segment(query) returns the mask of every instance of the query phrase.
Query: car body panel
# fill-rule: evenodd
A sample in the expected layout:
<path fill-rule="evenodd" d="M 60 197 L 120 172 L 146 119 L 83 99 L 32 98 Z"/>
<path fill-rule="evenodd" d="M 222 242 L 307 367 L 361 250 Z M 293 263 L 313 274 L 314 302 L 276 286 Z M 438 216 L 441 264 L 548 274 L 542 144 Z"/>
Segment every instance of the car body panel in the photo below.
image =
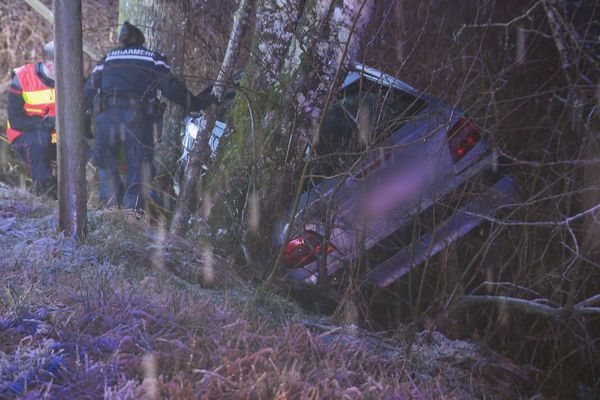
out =
<path fill-rule="evenodd" d="M 385 287 L 409 272 L 411 268 L 422 263 L 425 259 L 434 255 L 472 230 L 487 218 L 491 217 L 497 209 L 512 202 L 517 193 L 517 185 L 510 176 L 504 176 L 493 187 L 483 193 L 480 197 L 461 208 L 451 217 L 438 226 L 435 230 L 424 235 L 367 273 L 367 281 L 381 287 Z"/>
<path fill-rule="evenodd" d="M 199 116 L 186 116 L 183 121 L 181 132 L 181 141 L 182 153 L 178 161 L 178 172 L 173 178 L 173 189 L 176 195 L 179 195 L 180 189 L 180 180 L 188 164 L 195 141 L 199 133 L 205 127 L 206 119 L 201 115 Z M 217 120 L 209 138 L 209 146 L 211 151 L 210 156 L 211 160 L 215 159 L 220 141 L 223 136 L 227 131 L 227 127 L 226 123 Z M 203 173 L 208 170 L 208 166 L 203 165 Z"/>
<path fill-rule="evenodd" d="M 333 273 L 364 254 L 375 251 L 377 246 L 398 231 L 407 229 L 423 211 L 431 209 L 443 199 L 453 196 L 478 175 L 495 169 L 496 157 L 482 136 L 459 161 L 454 160 L 450 150 L 448 135 L 466 119 L 464 113 L 458 108 L 445 105 L 442 101 L 419 91 L 407 84 L 372 68 L 356 63 L 353 70 L 349 73 L 341 87 L 341 93 L 356 93 L 356 87 L 369 87 L 365 99 L 377 92 L 382 98 L 410 95 L 419 102 L 419 106 L 401 116 L 402 120 L 394 130 L 373 146 L 366 145 L 361 156 L 343 172 L 313 185 L 301 196 L 292 236 L 309 230 L 327 238 L 335 250 L 326 256 L 328 273 Z M 396 253 L 371 270 L 365 279 L 379 286 L 386 286 L 406 271 L 461 237 L 483 221 L 486 217 L 473 217 L 474 212 L 492 216 L 497 209 L 509 203 L 516 193 L 516 187 L 511 179 L 500 176 L 484 185 L 452 212 L 447 212 L 447 219 L 432 227 L 432 231 L 412 237 L 397 249 Z M 314 261 L 298 268 L 287 268 L 285 274 L 289 279 L 316 283 L 321 256 Z M 281 245 L 287 229 L 284 222 L 278 222 L 273 237 L 273 245 Z M 330 230 L 326 229 L 326 215 L 330 216 Z M 356 116 L 360 118 L 360 103 Z"/>
<path fill-rule="evenodd" d="M 189 158 L 191 150 L 199 132 L 203 129 L 206 123 L 203 116 L 195 117 L 188 116 L 183 120 L 182 134 L 182 138 L 181 142 L 182 146 L 182 154 L 178 162 L 187 162 Z M 227 125 L 221 121 L 216 121 L 209 140 L 209 144 L 211 151 L 211 159 L 215 158 L 220 139 L 226 131 Z"/>

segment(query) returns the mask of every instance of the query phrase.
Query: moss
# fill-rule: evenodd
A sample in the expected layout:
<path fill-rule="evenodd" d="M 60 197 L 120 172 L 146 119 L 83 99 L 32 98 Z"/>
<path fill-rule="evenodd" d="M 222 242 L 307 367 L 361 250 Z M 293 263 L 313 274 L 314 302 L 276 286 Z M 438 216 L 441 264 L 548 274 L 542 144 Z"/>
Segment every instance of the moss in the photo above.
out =
<path fill-rule="evenodd" d="M 214 203 L 209 222 L 210 229 L 214 232 L 220 227 L 239 225 L 242 211 L 248 195 L 248 189 L 268 190 L 285 159 L 285 149 L 281 144 L 286 143 L 287 132 L 283 131 L 286 124 L 284 106 L 287 102 L 278 87 L 271 87 L 264 89 L 257 87 L 257 82 L 262 82 L 262 79 L 251 79 L 252 76 L 259 77 L 261 72 L 253 67 L 243 78 L 240 85 L 242 89 L 235 99 L 230 118 L 231 132 L 223 143 L 219 153 L 211 169 L 211 173 L 204 187 L 204 191 L 211 193 Z"/>

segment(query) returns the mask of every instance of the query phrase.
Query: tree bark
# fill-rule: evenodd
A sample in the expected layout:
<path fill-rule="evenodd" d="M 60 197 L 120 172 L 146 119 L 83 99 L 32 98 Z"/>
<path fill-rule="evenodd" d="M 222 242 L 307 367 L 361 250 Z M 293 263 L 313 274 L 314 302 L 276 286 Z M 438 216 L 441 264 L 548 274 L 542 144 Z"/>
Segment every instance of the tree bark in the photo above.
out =
<path fill-rule="evenodd" d="M 81 240 L 85 237 L 87 228 L 87 192 L 85 174 L 84 147 L 83 68 L 81 11 L 81 1 L 67 0 L 56 0 L 54 4 L 54 12 L 56 16 L 54 28 L 54 34 L 56 45 L 56 96 L 58 147 L 59 230 L 76 239 Z"/>
<path fill-rule="evenodd" d="M 336 3 L 330 0 L 323 0 L 316 4 L 315 15 L 318 22 L 320 35 L 310 48 L 312 57 L 301 57 L 305 59 L 313 59 L 310 67 L 299 65 L 296 73 L 298 85 L 294 93 L 300 93 L 294 97 L 299 101 L 295 107 L 302 113 L 294 118 L 298 120 L 297 127 L 298 132 L 291 131 L 291 134 L 298 133 L 310 138 L 309 157 L 319 140 L 323 119 L 332 100 L 338 83 L 347 64 L 357 59 L 360 49 L 360 42 L 362 34 L 369 20 L 373 4 L 373 0 L 345 0 L 339 8 L 334 8 Z M 308 163 L 304 163 L 297 185 L 292 207 L 289 215 L 288 226 L 293 226 L 300 196 L 302 192 L 308 171 Z M 280 249 L 275 260 L 272 270 L 264 286 L 269 286 L 275 278 L 283 258 L 285 244 Z M 288 229 L 284 243 L 288 242 L 291 231 Z M 326 46 L 322 44 L 324 39 L 329 39 Z"/>
<path fill-rule="evenodd" d="M 298 35 L 297 39 L 300 43 L 295 44 L 295 48 L 304 48 L 306 55 L 300 56 L 290 55 L 288 64 L 295 65 L 286 72 L 294 77 L 293 93 L 296 100 L 294 107 L 300 114 L 299 122 L 296 126 L 300 134 L 310 140 L 314 137 L 318 129 L 318 124 L 328 95 L 335 82 L 336 73 L 350 62 L 358 59 L 362 34 L 370 18 L 374 0 L 345 0 L 341 3 L 331 0 L 319 0 L 311 10 L 304 11 L 310 21 L 308 26 L 304 27 L 307 31 L 313 30 L 319 33 L 303 37 Z M 292 60 L 308 60 L 296 63 Z"/>
<path fill-rule="evenodd" d="M 208 164 L 210 153 L 209 141 L 210 135 L 215 125 L 217 113 L 217 106 L 213 105 L 205 112 L 206 125 L 195 142 L 191 155 L 190 162 L 185 174 L 181 192 L 177 201 L 175 213 L 170 228 L 170 232 L 179 235 L 185 232 L 190 215 L 195 201 L 196 188 L 203 165 Z M 224 84 L 233 73 L 236 62 L 236 58 L 239 52 L 246 27 L 255 4 L 255 0 L 241 0 L 233 22 L 232 30 L 225 56 L 214 87 L 212 93 L 217 99 L 221 100 L 224 90 Z"/>
<path fill-rule="evenodd" d="M 355 40 L 356 30 L 364 28 L 372 4 L 371 0 L 349 0 L 344 3 L 339 0 L 262 0 L 258 6 L 252 57 L 248 62 L 238 95 L 235 102 L 230 123 L 232 131 L 226 142 L 222 143 L 218 157 L 209 174 L 208 183 L 203 188 L 214 202 L 208 224 L 214 228 L 228 227 L 234 236 L 233 242 L 241 241 L 244 249 L 269 248 L 272 222 L 283 217 L 280 211 L 294 199 L 294 194 L 302 185 L 298 180 L 304 161 L 304 148 L 314 139 L 323 111 L 335 92 L 335 83 L 343 76 L 340 67 L 348 52 L 356 55 L 360 40 Z"/>

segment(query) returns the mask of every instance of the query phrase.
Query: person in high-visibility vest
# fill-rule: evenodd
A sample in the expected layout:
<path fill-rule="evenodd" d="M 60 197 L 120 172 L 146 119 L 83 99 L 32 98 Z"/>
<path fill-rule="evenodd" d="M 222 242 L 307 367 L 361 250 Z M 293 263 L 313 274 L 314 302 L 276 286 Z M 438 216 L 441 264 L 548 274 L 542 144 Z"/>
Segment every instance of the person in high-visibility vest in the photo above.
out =
<path fill-rule="evenodd" d="M 42 52 L 43 61 L 27 64 L 13 70 L 12 82 L 8 92 L 8 118 L 6 135 L 13 148 L 23 160 L 33 181 L 34 193 L 56 196 L 56 179 L 51 168 L 51 161 L 56 159 L 55 98 L 54 42 L 49 42 L 44 45 Z"/>

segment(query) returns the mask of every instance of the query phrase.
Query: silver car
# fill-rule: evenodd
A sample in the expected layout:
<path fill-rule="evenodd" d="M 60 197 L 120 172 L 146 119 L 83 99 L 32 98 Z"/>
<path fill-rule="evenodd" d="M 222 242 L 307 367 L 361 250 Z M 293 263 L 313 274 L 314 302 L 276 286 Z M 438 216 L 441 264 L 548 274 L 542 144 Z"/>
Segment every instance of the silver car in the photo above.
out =
<path fill-rule="evenodd" d="M 173 189 L 175 194 L 179 196 L 180 188 L 180 184 L 181 180 L 190 160 L 192 149 L 198 135 L 206 126 L 206 120 L 202 114 L 194 116 L 185 116 L 182 124 L 181 137 L 181 157 L 177 160 L 178 168 L 177 172 L 173 178 Z M 209 138 L 210 155 L 211 161 L 215 158 L 220 141 L 227 129 L 227 125 L 223 122 L 217 120 Z M 208 171 L 208 166 L 202 165 L 202 174 Z"/>
<path fill-rule="evenodd" d="M 302 194 L 289 242 L 283 243 L 289 228 L 285 220 L 279 221 L 273 234 L 273 246 L 285 246 L 284 260 L 286 277 L 294 281 L 313 284 L 318 282 L 320 272 L 332 277 L 360 261 L 361 281 L 380 287 L 387 286 L 476 227 L 500 208 L 513 202 L 516 197 L 517 187 L 512 177 L 498 168 L 495 153 L 487 143 L 479 128 L 461 111 L 388 75 L 367 66 L 355 64 L 343 83 L 336 100 L 330 107 L 322 125 L 320 139 L 314 152 L 313 173 L 306 191 Z"/>

